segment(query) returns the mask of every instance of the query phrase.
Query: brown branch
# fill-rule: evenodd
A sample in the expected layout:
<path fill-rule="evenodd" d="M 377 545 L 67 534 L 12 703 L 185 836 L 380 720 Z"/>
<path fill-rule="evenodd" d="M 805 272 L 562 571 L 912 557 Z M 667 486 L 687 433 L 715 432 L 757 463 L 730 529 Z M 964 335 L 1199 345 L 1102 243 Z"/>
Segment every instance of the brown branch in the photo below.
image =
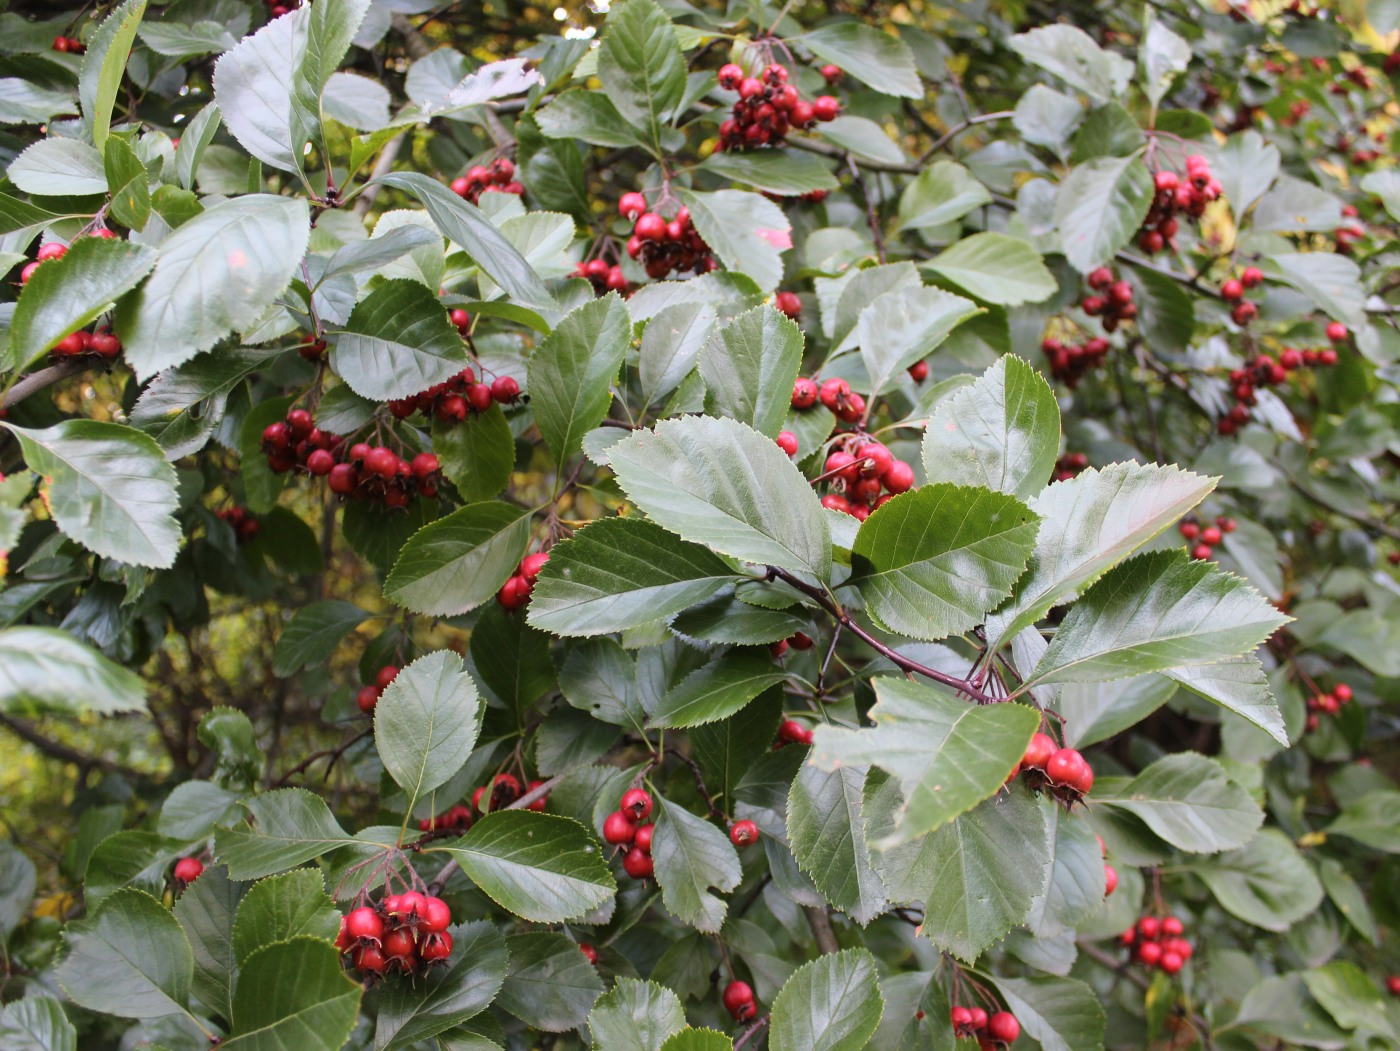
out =
<path fill-rule="evenodd" d="M 955 125 L 936 140 L 922 156 L 920 160 L 921 164 L 925 163 L 936 153 L 950 143 L 958 136 L 976 126 L 1010 118 L 1014 116 L 1014 111 L 999 111 L 968 118 Z"/>
<path fill-rule="evenodd" d="M 758 1034 L 770 1024 L 771 1015 L 766 1015 L 754 1023 L 742 1034 L 733 1045 L 734 1051 L 741 1051 Z"/>
<path fill-rule="evenodd" d="M 1400 529 L 1366 515 L 1351 512 L 1323 501 L 1308 491 L 1300 482 L 1290 479 L 1291 487 L 1310 502 L 1357 524 L 1366 529 L 1400 542 Z"/>
<path fill-rule="evenodd" d="M 314 752 L 286 772 L 268 787 L 274 789 L 284 786 L 291 778 L 306 771 L 313 763 L 322 758 L 330 757 L 323 778 L 328 778 L 335 763 L 354 744 L 370 735 L 373 731 L 372 724 L 335 747 Z"/>
<path fill-rule="evenodd" d="M 15 382 L 9 390 L 0 395 L 0 409 L 7 409 L 41 390 L 53 385 L 64 379 L 85 371 L 90 364 L 79 359 L 71 359 L 56 363 L 24 377 Z"/>
<path fill-rule="evenodd" d="M 133 780 L 148 779 L 147 775 L 136 769 L 95 755 L 91 755 L 44 735 L 27 722 L 7 714 L 0 712 L 0 723 L 19 737 L 50 757 L 86 769 L 95 768 L 111 773 L 116 773 Z"/>
<path fill-rule="evenodd" d="M 825 907 L 806 906 L 804 910 L 809 925 L 816 941 L 818 949 L 821 955 L 839 953 L 840 947 L 831 924 L 829 913 Z"/>

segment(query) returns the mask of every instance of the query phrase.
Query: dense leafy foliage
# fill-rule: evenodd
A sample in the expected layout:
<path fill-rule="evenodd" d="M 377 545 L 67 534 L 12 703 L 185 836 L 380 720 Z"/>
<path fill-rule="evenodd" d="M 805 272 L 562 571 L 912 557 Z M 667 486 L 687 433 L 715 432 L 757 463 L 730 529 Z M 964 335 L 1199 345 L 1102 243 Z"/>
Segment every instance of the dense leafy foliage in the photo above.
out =
<path fill-rule="evenodd" d="M 586 8 L 396 0 L 127 0 L 0 14 L 0 258 L 14 280 L 0 311 L 0 730 L 11 766 L 0 855 L 0 1048 L 504 1049 L 595 1047 L 612 1051 L 1395 1047 L 1400 1031 L 1400 870 L 1393 749 L 1400 690 L 1399 179 L 1390 163 L 1400 6 L 1379 0 L 1029 4 L 1013 0 L 908 5 L 600 0 Z"/>

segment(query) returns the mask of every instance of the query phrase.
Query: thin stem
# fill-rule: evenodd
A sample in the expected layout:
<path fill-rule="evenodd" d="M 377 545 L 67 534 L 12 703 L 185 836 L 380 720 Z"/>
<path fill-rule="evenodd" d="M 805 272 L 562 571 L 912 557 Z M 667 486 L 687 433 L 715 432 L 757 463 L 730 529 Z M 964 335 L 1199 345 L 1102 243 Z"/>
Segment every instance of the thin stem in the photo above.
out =
<path fill-rule="evenodd" d="M 816 941 L 819 952 L 824 955 L 838 953 L 840 948 L 831 924 L 829 913 L 825 907 L 808 906 L 803 909 Z"/>
<path fill-rule="evenodd" d="M 771 1019 L 771 1015 L 766 1015 L 754 1023 L 742 1034 L 734 1044 L 734 1051 L 741 1051 L 753 1038 L 770 1024 Z"/>
<path fill-rule="evenodd" d="M 924 164 L 935 154 L 958 136 L 976 126 L 1010 118 L 1014 116 L 1014 111 L 998 111 L 968 118 L 955 125 L 937 139 L 925 152 L 920 159 L 920 165 Z"/>

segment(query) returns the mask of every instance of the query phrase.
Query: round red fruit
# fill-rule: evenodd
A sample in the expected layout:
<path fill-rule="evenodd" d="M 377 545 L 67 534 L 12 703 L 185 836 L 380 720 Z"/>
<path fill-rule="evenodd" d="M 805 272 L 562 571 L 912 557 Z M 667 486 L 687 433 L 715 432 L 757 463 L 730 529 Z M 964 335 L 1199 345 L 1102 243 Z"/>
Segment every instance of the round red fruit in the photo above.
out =
<path fill-rule="evenodd" d="M 451 933 L 444 931 L 428 934 L 423 940 L 418 949 L 418 956 L 425 963 L 431 964 L 444 962 L 450 957 L 453 946 L 453 939 Z"/>
<path fill-rule="evenodd" d="M 549 560 L 549 553 L 541 551 L 526 556 L 520 564 L 519 574 L 531 581 L 535 580 Z"/>
<path fill-rule="evenodd" d="M 749 820 L 742 820 L 737 822 L 731 827 L 729 835 L 732 843 L 737 847 L 744 848 L 758 841 L 759 835 L 759 830 L 756 824 Z"/>
<path fill-rule="evenodd" d="M 371 449 L 365 458 L 364 467 L 370 473 L 384 479 L 392 478 L 397 472 L 398 458 L 390 449 L 380 447 Z"/>
<path fill-rule="evenodd" d="M 822 95 L 813 100 L 811 104 L 813 117 L 818 121 L 827 122 L 834 120 L 840 110 L 840 105 L 837 99 L 828 95 Z"/>
<path fill-rule="evenodd" d="M 445 932 L 451 924 L 451 909 L 440 897 L 426 895 L 418 929 L 428 933 L 438 933 Z"/>
<path fill-rule="evenodd" d="M 378 687 L 373 685 L 361 688 L 357 694 L 357 705 L 363 714 L 369 714 L 374 711 L 382 692 Z"/>
<path fill-rule="evenodd" d="M 618 207 L 619 213 L 622 217 L 632 220 L 646 211 L 647 205 L 644 195 L 635 191 L 624 194 L 620 199 Z"/>
<path fill-rule="evenodd" d="M 634 879 L 648 879 L 654 874 L 654 864 L 650 855 L 635 847 L 628 852 L 623 861 L 623 867 L 628 876 Z"/>
<path fill-rule="evenodd" d="M 637 826 L 635 836 L 633 840 L 633 845 L 637 848 L 648 854 L 651 852 L 655 826 L 652 824 L 644 824 Z"/>
<path fill-rule="evenodd" d="M 1348 335 L 1348 328 L 1343 324 L 1335 321 L 1328 324 L 1326 328 L 1326 336 L 1328 340 L 1335 344 L 1340 344 L 1346 342 Z"/>
<path fill-rule="evenodd" d="M 1116 889 L 1118 884 L 1118 876 L 1116 870 L 1110 865 L 1104 865 L 1105 879 L 1105 897 L 1112 895 Z"/>
<path fill-rule="evenodd" d="M 384 934 L 384 923 L 379 914 L 372 907 L 362 906 L 351 911 L 345 918 L 344 927 L 347 936 L 357 942 L 378 945 Z"/>
<path fill-rule="evenodd" d="M 36 254 L 37 261 L 46 261 L 52 259 L 60 258 L 65 255 L 67 251 L 67 247 L 61 243 L 51 242 L 40 247 Z"/>
<path fill-rule="evenodd" d="M 620 809 L 626 813 L 630 813 L 635 821 L 643 821 L 652 814 L 653 802 L 651 795 L 643 789 L 633 788 L 626 791 L 621 798 Z"/>
<path fill-rule="evenodd" d="M 810 408 L 815 405 L 819 395 L 817 384 L 813 380 L 806 378 L 800 378 L 795 381 L 791 402 L 793 408 L 803 410 Z"/>
<path fill-rule="evenodd" d="M 202 874 L 204 867 L 201 861 L 193 857 L 184 857 L 177 861 L 174 870 L 174 879 L 182 884 L 188 884 L 193 882 Z"/>
<path fill-rule="evenodd" d="M 915 478 L 912 466 L 904 461 L 894 460 L 883 475 L 882 479 L 885 489 L 892 494 L 899 494 L 907 491 L 913 486 Z"/>
<path fill-rule="evenodd" d="M 638 218 L 635 227 L 635 235 L 643 241 L 660 241 L 664 239 L 666 234 L 666 222 L 661 216 L 654 213 L 645 213 Z"/>
<path fill-rule="evenodd" d="M 798 451 L 799 444 L 796 436 L 791 431 L 781 431 L 775 439 L 776 444 L 790 457 L 795 457 Z"/>
<path fill-rule="evenodd" d="M 1021 762 L 1023 766 L 1044 770 L 1052 756 L 1056 754 L 1059 749 L 1053 738 L 1043 733 L 1037 732 L 1031 739 L 1027 747 Z"/>
<path fill-rule="evenodd" d="M 998 1012 L 990 1016 L 987 1023 L 987 1034 L 993 1041 L 1005 1044 L 1010 1044 L 1017 1040 L 1020 1034 L 1020 1025 L 1016 1018 L 1010 1012 Z"/>
<path fill-rule="evenodd" d="M 776 294 L 774 301 L 775 309 L 794 320 L 800 317 L 802 310 L 802 304 L 800 299 L 795 293 L 788 291 L 781 291 Z"/>
<path fill-rule="evenodd" d="M 520 396 L 520 388 L 517 380 L 509 376 L 500 376 L 493 381 L 490 387 L 491 396 L 497 402 L 503 404 L 513 403 Z"/>
<path fill-rule="evenodd" d="M 308 457 L 306 463 L 308 471 L 312 474 L 321 477 L 329 475 L 334 469 L 336 465 L 334 457 L 330 452 L 322 449 L 315 449 Z"/>
<path fill-rule="evenodd" d="M 736 980 L 730 982 L 725 988 L 722 994 L 722 1001 L 725 1008 L 736 1020 L 741 1022 L 746 1021 L 753 1017 L 756 1013 L 755 997 L 752 989 L 746 982 Z"/>
<path fill-rule="evenodd" d="M 1054 784 L 1071 785 L 1078 781 L 1082 773 L 1082 767 L 1086 765 L 1080 753 L 1074 749 L 1062 748 L 1055 752 L 1045 764 L 1046 775 Z"/>
<path fill-rule="evenodd" d="M 332 492 L 342 496 L 350 496 L 358 486 L 358 472 L 351 464 L 335 464 L 328 474 L 328 485 Z"/>
<path fill-rule="evenodd" d="M 603 824 L 603 837 L 606 842 L 612 845 L 631 844 L 634 840 L 637 829 L 635 821 L 627 814 L 619 810 L 609 814 Z"/>

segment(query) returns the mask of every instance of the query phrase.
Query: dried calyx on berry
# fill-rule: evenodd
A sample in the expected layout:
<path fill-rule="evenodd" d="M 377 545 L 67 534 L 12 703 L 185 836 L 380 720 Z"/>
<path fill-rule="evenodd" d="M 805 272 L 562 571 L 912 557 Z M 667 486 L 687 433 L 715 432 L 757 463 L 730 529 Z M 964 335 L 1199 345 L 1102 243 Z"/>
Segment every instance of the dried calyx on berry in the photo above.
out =
<path fill-rule="evenodd" d="M 710 249 L 693 225 L 689 210 L 683 206 L 676 209 L 674 217 L 669 220 L 658 211 L 636 211 L 637 197 L 646 202 L 639 193 L 625 194 L 619 205 L 620 214 L 628 218 L 635 216 L 633 231 L 626 244 L 626 251 L 629 257 L 639 262 L 650 278 L 663 279 L 673 272 L 702 274 L 718 269 L 718 264 Z"/>
<path fill-rule="evenodd" d="M 424 973 L 433 966 L 447 963 L 453 948 L 451 908 L 440 898 L 410 890 L 400 894 L 386 894 L 375 904 L 362 903 L 342 918 L 335 945 L 349 965 L 368 981 L 393 973 L 416 975 Z"/>
<path fill-rule="evenodd" d="M 746 76 L 742 67 L 731 62 L 718 71 L 718 81 L 721 87 L 738 93 L 730 115 L 719 127 L 719 150 L 734 151 L 783 145 L 790 130 L 808 129 L 817 123 L 833 121 L 840 111 L 840 103 L 833 96 L 823 95 L 809 101 L 803 99 L 795 85 L 789 83 L 789 73 L 786 67 L 776 63 L 769 64 L 755 77 Z M 834 70 L 838 80 L 841 72 L 836 66 L 824 67 Z"/>
<path fill-rule="evenodd" d="M 1032 791 L 1047 791 L 1066 806 L 1071 806 L 1090 792 L 1094 778 L 1092 768 L 1077 750 L 1070 748 L 1061 748 L 1048 734 L 1037 732 L 1032 738 L 1017 768 L 1011 776 L 1022 773 Z"/>

